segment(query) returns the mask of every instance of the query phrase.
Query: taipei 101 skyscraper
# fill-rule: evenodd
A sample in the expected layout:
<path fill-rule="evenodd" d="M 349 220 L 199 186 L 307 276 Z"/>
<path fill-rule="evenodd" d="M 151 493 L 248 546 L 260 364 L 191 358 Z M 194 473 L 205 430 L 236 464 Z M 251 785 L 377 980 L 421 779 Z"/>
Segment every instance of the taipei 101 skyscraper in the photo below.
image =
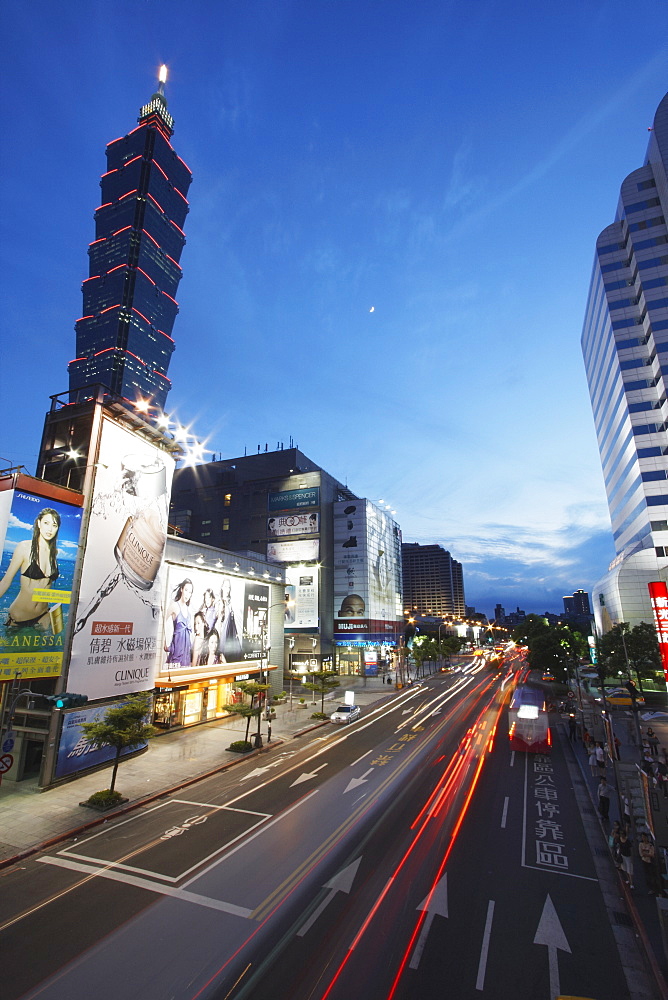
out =
<path fill-rule="evenodd" d="M 181 275 L 180 259 L 185 240 L 183 228 L 188 210 L 187 194 L 193 175 L 171 145 L 174 120 L 168 112 L 164 90 L 166 67 L 160 69 L 158 90 L 140 112 L 137 128 L 106 146 L 107 170 L 101 177 L 101 203 L 95 213 L 95 238 L 89 248 L 89 276 L 83 283 L 83 313 L 76 323 L 76 356 L 68 365 L 71 401 L 82 402 L 89 387 L 102 386 L 114 396 L 163 408 L 171 385 L 167 374 L 174 343 L 172 332 L 178 309 L 176 294 Z"/>

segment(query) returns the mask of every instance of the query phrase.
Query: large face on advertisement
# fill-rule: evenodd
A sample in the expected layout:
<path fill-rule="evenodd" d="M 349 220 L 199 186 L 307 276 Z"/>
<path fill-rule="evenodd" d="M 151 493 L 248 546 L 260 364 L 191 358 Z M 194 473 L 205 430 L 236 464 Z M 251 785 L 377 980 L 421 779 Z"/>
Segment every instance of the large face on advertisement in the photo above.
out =
<path fill-rule="evenodd" d="M 63 640 L 68 620 L 72 584 L 82 518 L 81 508 L 17 489 L 0 494 L 5 529 L 0 568 L 0 680 L 13 676 L 19 670 L 23 678 L 59 675 L 62 671 Z"/>
<path fill-rule="evenodd" d="M 349 632 L 365 631 L 369 614 L 369 584 L 367 564 L 367 538 L 365 508 L 365 501 L 337 501 L 333 506 L 334 561 L 334 607 L 335 629 L 337 619 L 342 622 L 342 629 Z"/>
<path fill-rule="evenodd" d="M 153 687 L 161 636 L 160 609 L 163 597 L 162 567 L 167 527 L 167 512 L 174 462 L 170 455 L 109 420 L 104 418 L 87 536 L 78 604 L 76 610 L 68 688 L 97 699 Z"/>
<path fill-rule="evenodd" d="M 190 673 L 199 668 L 204 672 L 217 665 L 236 664 L 261 659 L 266 654 L 269 599 L 269 587 L 265 584 L 204 570 L 169 565 L 166 594 L 164 603 L 160 658 L 162 675 L 178 676 L 179 670 Z"/>

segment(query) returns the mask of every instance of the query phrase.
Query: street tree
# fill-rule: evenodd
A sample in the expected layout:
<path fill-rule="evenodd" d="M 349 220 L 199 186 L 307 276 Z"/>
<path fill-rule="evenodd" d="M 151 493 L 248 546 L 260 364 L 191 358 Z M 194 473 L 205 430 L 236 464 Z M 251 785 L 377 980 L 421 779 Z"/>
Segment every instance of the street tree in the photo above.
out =
<path fill-rule="evenodd" d="M 630 670 L 635 671 L 639 689 L 643 691 L 642 681 L 652 678 L 662 669 L 660 649 L 653 625 L 643 622 L 631 628 L 627 622 L 619 622 L 599 639 L 599 658 L 607 673 L 614 676 L 625 672 L 631 681 Z"/>
<path fill-rule="evenodd" d="M 438 640 L 428 635 L 421 635 L 414 638 L 411 651 L 413 659 L 416 664 L 416 677 L 420 674 L 424 674 L 424 662 L 435 660 L 440 656 Z"/>
<path fill-rule="evenodd" d="M 325 695 L 339 687 L 340 683 L 338 676 L 331 671 L 316 671 L 314 672 L 309 672 L 310 681 L 304 681 L 302 685 L 305 688 L 321 695 L 321 714 L 324 714 L 324 703 Z"/>
<path fill-rule="evenodd" d="M 116 750 L 109 792 L 114 792 L 118 767 L 122 751 L 126 749 L 138 748 L 149 739 L 156 735 L 157 730 L 145 721 L 150 713 L 151 700 L 147 692 L 129 696 L 125 702 L 109 707 L 101 719 L 82 724 L 81 728 L 84 736 L 90 743 L 99 748 L 112 747 Z"/>
<path fill-rule="evenodd" d="M 512 635 L 514 641 L 528 647 L 528 660 L 532 669 L 552 673 L 557 680 L 566 683 L 569 666 L 575 665 L 587 649 L 587 640 L 579 631 L 575 631 L 564 625 L 551 625 L 542 617 L 535 615 L 529 615 L 522 624 L 515 629 Z"/>
<path fill-rule="evenodd" d="M 260 737 L 262 706 L 262 693 L 267 691 L 271 685 L 252 681 L 241 681 L 236 684 L 237 689 L 251 700 L 231 703 L 224 705 L 224 710 L 232 714 L 237 714 L 246 719 L 246 725 L 245 742 L 248 742 L 249 731 L 251 719 L 257 718 L 257 730 L 258 746 Z"/>

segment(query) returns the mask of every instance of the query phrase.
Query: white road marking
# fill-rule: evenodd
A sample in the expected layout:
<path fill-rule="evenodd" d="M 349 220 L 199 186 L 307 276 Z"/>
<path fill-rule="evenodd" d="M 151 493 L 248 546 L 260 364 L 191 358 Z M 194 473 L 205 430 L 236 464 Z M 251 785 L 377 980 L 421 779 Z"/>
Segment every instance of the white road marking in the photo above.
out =
<path fill-rule="evenodd" d="M 293 787 L 298 784 L 316 777 L 319 771 L 328 766 L 328 762 L 322 764 L 312 772 L 308 773 L 305 772 L 303 773 L 293 781 L 289 787 Z"/>
<path fill-rule="evenodd" d="M 563 950 L 570 954 L 571 950 L 551 899 L 548 893 L 534 939 L 534 944 L 547 946 L 548 952 L 550 992 L 549 1000 L 558 997 L 561 993 L 559 978 L 558 960 L 557 949 Z"/>
<path fill-rule="evenodd" d="M 360 777 L 351 779 L 350 781 L 344 790 L 344 794 L 351 790 L 352 790 L 368 780 L 367 775 L 371 774 L 374 769 L 375 768 L 371 767 Z"/>
<path fill-rule="evenodd" d="M 513 767 L 514 765 L 515 759 L 515 755 L 516 751 L 514 749 L 512 752 L 511 750 L 510 766 Z"/>
<path fill-rule="evenodd" d="M 360 757 L 358 758 L 351 764 L 348 766 L 352 767 L 356 766 L 359 762 L 369 755 L 376 752 L 376 748 L 372 748 Z"/>
<path fill-rule="evenodd" d="M 410 968 L 417 969 L 421 959 L 431 925 L 435 916 L 439 915 L 448 918 L 447 873 L 445 873 L 431 893 L 426 897 L 418 907 L 419 910 L 428 910 L 428 914 L 423 925 L 410 962 Z"/>
<path fill-rule="evenodd" d="M 312 798 L 313 796 L 318 794 L 319 789 L 314 789 L 290 807 L 276 816 L 271 820 L 231 849 L 217 858 L 213 863 L 200 871 L 187 882 L 184 883 L 184 887 L 190 885 L 213 869 L 265 831 L 269 829 Z"/>
<path fill-rule="evenodd" d="M 249 918 L 253 910 L 171 886 L 160 885 L 154 882 L 107 868 L 101 868 L 91 865 L 87 865 L 60 857 L 43 857 L 35 859 L 39 862 L 65 868 L 82 873 L 104 878 L 141 888 L 164 896 L 168 896 L 244 918 Z"/>
<path fill-rule="evenodd" d="M 222 852 L 228 850 L 231 846 L 254 830 L 264 825 L 266 821 L 271 818 L 269 814 L 222 805 L 208 807 L 215 809 L 259 817 L 258 821 L 253 824 L 210 854 L 202 858 L 195 864 L 174 876 L 167 875 L 154 870 L 125 864 L 120 861 L 113 861 L 81 853 L 70 848 L 64 849 L 57 854 L 65 858 L 73 858 L 95 864 L 100 864 L 119 870 L 132 872 L 152 878 L 157 878 L 165 882 L 176 883 Z M 99 833 L 88 839 L 92 840 L 101 834 Z M 117 825 L 123 825 L 130 821 L 126 820 Z M 77 844 L 77 848 L 83 846 L 84 842 Z M 184 800 L 172 800 L 180 803 Z M 138 814 L 134 819 L 141 818 Z"/>
<path fill-rule="evenodd" d="M 476 983 L 476 989 L 482 991 L 484 988 L 484 983 L 491 931 L 492 922 L 495 902 L 491 899 L 489 902 L 483 938 Z"/>
<path fill-rule="evenodd" d="M 509 798 L 507 795 L 505 798 L 502 816 L 501 823 L 501 828 L 505 830 L 509 802 Z"/>
<path fill-rule="evenodd" d="M 329 888 L 330 892 L 325 897 L 297 933 L 297 936 L 303 937 L 338 892 L 350 893 L 362 857 L 361 855 L 358 859 L 336 874 L 334 877 L 324 884 L 324 888 Z"/>

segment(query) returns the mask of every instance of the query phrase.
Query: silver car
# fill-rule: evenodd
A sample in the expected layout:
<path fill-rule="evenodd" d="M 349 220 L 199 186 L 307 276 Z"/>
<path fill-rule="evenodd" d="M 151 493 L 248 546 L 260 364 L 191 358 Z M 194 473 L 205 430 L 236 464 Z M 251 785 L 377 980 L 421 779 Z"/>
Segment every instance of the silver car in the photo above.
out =
<path fill-rule="evenodd" d="M 361 711 L 359 706 L 355 705 L 343 705 L 338 707 L 336 711 L 331 714 L 330 719 L 334 724 L 348 724 L 360 717 Z"/>

